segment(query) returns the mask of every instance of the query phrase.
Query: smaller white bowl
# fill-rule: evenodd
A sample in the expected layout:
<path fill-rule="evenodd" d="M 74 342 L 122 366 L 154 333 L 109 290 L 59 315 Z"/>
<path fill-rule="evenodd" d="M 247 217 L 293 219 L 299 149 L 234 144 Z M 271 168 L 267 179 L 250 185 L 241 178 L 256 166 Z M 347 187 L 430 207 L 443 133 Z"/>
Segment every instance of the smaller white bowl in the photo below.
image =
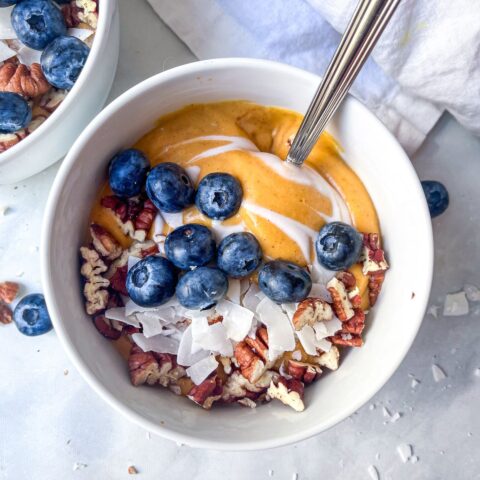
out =
<path fill-rule="evenodd" d="M 118 60 L 119 48 L 119 17 L 117 0 L 100 0 L 98 24 L 92 48 L 86 63 L 74 86 L 61 104 L 43 124 L 24 139 L 6 151 L 0 154 L 0 184 L 8 184 L 20 181 L 33 175 L 45 169 L 60 159 L 67 151 L 92 118 L 100 111 L 106 100 L 114 79 Z"/>
<path fill-rule="evenodd" d="M 277 63 L 250 59 L 219 59 L 193 63 L 164 72 L 141 83 L 120 96 L 95 118 L 74 144 L 59 171 L 47 205 L 42 238 L 42 279 L 48 306 L 57 334 L 70 357 L 89 384 L 113 407 L 144 428 L 175 441 L 198 447 L 239 450 L 273 447 L 304 439 L 328 428 L 349 416 L 371 398 L 391 376 L 407 353 L 422 321 L 430 290 L 433 259 L 431 223 L 422 188 L 409 159 L 387 129 L 362 105 L 351 97 L 346 100 L 329 125 L 329 129 L 343 148 L 346 161 L 360 177 L 370 193 L 378 211 L 386 250 L 391 266 L 378 302 L 369 314 L 365 347 L 350 350 L 342 357 L 340 368 L 311 385 L 305 391 L 305 411 L 299 414 L 276 401 L 256 409 L 216 408 L 208 412 L 186 399 L 182 399 L 161 388 L 133 387 L 130 382 L 126 363 L 92 325 L 92 321 L 85 313 L 79 269 L 78 250 L 85 238 L 92 203 L 100 186 L 105 179 L 109 160 L 119 150 L 130 146 L 143 134 L 151 129 L 159 117 L 188 104 L 233 99 L 243 99 L 305 112 L 319 82 L 319 77 L 301 70 Z"/>

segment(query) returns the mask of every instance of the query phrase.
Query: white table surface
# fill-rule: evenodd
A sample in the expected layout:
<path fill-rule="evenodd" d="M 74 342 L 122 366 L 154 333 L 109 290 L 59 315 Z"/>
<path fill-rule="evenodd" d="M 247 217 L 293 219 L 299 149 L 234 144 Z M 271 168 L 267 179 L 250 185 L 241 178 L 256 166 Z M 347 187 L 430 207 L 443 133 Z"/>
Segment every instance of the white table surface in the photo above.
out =
<path fill-rule="evenodd" d="M 381 479 L 480 479 L 480 417 L 478 413 L 480 392 L 480 362 L 480 304 L 472 305 L 469 316 L 443 318 L 440 307 L 438 318 L 427 315 L 416 340 L 405 361 L 387 384 L 370 402 L 351 417 L 329 431 L 307 441 L 275 450 L 246 453 L 225 453 L 191 449 L 149 434 L 117 414 L 90 389 L 71 365 L 53 332 L 41 337 L 23 337 L 13 325 L 0 327 L 0 479 L 128 479 L 127 466 L 136 465 L 140 479 L 273 479 L 297 480 L 326 478 L 369 479 L 368 466 L 375 465 Z M 443 180 L 450 190 L 451 205 L 447 213 L 434 221 L 436 267 L 430 304 L 441 305 L 445 294 L 460 290 L 466 281 L 480 285 L 480 217 L 479 213 L 480 143 L 446 114 L 413 160 L 420 178 Z M 43 210 L 51 184 L 58 168 L 58 164 L 37 176 L 13 186 L 0 186 L 0 206 L 9 206 L 6 216 L 0 217 L 0 279 L 16 280 L 22 284 L 22 293 L 40 290 L 38 245 Z M 119 68 L 110 99 L 114 98 L 139 81 L 162 70 L 194 60 L 193 55 L 157 17 L 144 0 L 120 0 L 121 25 L 121 48 Z M 402 463 L 396 447 L 403 443 L 411 445 L 419 461 Z M 440 365 L 448 376 L 437 384 L 432 377 L 432 363 Z M 383 407 L 402 415 L 395 423 L 384 417 Z M 421 383 L 411 389 L 412 374 Z"/>

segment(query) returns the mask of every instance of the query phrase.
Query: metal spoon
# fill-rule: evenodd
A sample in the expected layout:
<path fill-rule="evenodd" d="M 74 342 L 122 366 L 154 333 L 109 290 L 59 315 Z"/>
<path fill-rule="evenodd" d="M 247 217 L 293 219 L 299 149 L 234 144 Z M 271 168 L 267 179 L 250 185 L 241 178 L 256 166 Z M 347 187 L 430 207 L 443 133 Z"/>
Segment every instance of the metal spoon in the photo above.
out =
<path fill-rule="evenodd" d="M 314 146 L 324 128 L 337 109 L 381 35 L 401 0 L 360 0 L 337 49 L 318 88 L 293 141 L 287 157 L 287 162 L 301 166 Z"/>

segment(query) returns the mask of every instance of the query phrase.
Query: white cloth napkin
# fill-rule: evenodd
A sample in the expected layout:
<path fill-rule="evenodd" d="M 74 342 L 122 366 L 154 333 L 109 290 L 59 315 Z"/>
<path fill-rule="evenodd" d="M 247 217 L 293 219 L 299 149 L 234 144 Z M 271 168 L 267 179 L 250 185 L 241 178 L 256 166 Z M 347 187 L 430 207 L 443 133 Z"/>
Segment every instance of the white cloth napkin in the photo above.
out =
<path fill-rule="evenodd" d="M 352 88 L 352 93 L 371 109 L 397 137 L 408 153 L 414 153 L 445 109 L 449 110 L 465 127 L 480 135 L 480 0 L 403 0 L 379 43 Z M 200 59 L 231 56 L 266 58 L 288 63 L 322 75 L 358 0 L 147 0 L 159 15 Z"/>

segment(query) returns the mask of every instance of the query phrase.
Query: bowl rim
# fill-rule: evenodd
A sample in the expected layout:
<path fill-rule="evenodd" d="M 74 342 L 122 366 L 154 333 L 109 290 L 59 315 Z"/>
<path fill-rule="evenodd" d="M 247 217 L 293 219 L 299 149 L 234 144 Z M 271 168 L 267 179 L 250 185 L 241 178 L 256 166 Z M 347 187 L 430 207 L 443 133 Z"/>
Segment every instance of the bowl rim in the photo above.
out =
<path fill-rule="evenodd" d="M 419 298 L 417 322 L 410 330 L 405 346 L 392 366 L 372 384 L 367 393 L 359 397 L 350 407 L 334 415 L 328 422 L 274 439 L 256 441 L 252 439 L 249 443 L 217 440 L 208 440 L 175 431 L 150 421 L 131 409 L 107 390 L 85 364 L 80 354 L 68 338 L 67 330 L 61 321 L 60 308 L 50 281 L 51 266 L 49 248 L 51 231 L 55 221 L 54 212 L 65 180 L 74 166 L 80 153 L 97 127 L 107 121 L 111 114 L 152 86 L 185 75 L 208 73 L 210 68 L 236 68 L 240 67 L 248 69 L 267 68 L 274 73 L 292 73 L 317 83 L 321 80 L 319 76 L 299 68 L 273 61 L 243 58 L 223 58 L 199 61 L 176 67 L 153 76 L 132 87 L 112 102 L 94 118 L 74 143 L 62 164 L 54 182 L 47 202 L 41 237 L 41 274 L 46 300 L 56 332 L 71 361 L 94 391 L 116 410 L 141 427 L 170 440 L 198 448 L 206 448 L 227 451 L 248 451 L 280 447 L 309 438 L 331 428 L 352 414 L 362 406 L 382 388 L 398 368 L 409 350 L 420 328 L 428 302 L 433 272 L 433 239 L 430 216 L 426 202 L 419 206 L 420 214 L 427 225 L 425 243 L 429 248 L 424 252 L 426 273 L 425 271 L 424 299 Z M 356 103 L 371 120 L 379 126 L 397 149 L 399 159 L 403 161 L 416 186 L 418 195 L 422 190 L 418 177 L 408 157 L 393 135 L 363 104 L 349 95 L 347 101 Z"/>
<path fill-rule="evenodd" d="M 15 160 L 17 155 L 20 154 L 22 149 L 28 149 L 47 128 L 55 127 L 54 123 L 60 122 L 63 116 L 69 112 L 71 104 L 76 100 L 77 94 L 90 79 L 90 74 L 94 72 L 94 65 L 96 65 L 102 49 L 101 46 L 108 40 L 108 27 L 112 20 L 117 0 L 101 0 L 102 5 L 106 5 L 99 10 L 97 27 L 95 31 L 95 37 L 86 62 L 79 76 L 71 90 L 67 94 L 57 109 L 36 129 L 33 132 L 4 152 L 0 153 L 0 165 L 9 163 L 10 161 Z"/>

